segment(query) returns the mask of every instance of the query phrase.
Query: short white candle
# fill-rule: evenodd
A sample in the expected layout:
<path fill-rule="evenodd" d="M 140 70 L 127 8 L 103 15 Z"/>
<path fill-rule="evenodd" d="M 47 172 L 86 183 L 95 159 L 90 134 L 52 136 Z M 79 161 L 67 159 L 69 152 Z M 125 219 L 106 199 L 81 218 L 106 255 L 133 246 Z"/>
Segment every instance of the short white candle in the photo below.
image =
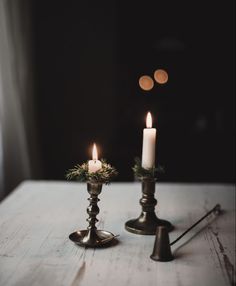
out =
<path fill-rule="evenodd" d="M 93 145 L 92 156 L 92 160 L 89 160 L 88 165 L 88 169 L 89 173 L 93 173 L 98 171 L 102 168 L 102 164 L 100 160 L 98 160 L 98 155 L 97 151 L 96 144 Z"/>
<path fill-rule="evenodd" d="M 149 169 L 155 166 L 155 158 L 156 138 L 156 129 L 154 128 L 152 128 L 152 119 L 151 114 L 149 111 L 146 118 L 146 127 L 148 127 L 143 130 L 143 140 L 142 159 L 142 167 L 146 169 Z"/>

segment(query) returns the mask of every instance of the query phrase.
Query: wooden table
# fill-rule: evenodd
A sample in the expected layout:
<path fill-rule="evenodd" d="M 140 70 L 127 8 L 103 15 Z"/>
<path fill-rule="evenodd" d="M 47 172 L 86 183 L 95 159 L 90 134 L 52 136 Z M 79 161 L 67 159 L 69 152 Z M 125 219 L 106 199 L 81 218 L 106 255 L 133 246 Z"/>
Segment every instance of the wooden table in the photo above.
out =
<path fill-rule="evenodd" d="M 174 231 L 169 234 L 171 242 L 188 227 L 216 204 L 220 203 L 225 212 L 208 225 L 206 220 L 179 241 L 172 249 L 176 259 L 170 262 L 154 262 L 149 257 L 153 250 L 154 236 L 144 236 L 132 234 L 124 230 L 124 224 L 128 219 L 137 217 L 140 212 L 139 199 L 141 195 L 141 187 L 139 183 L 114 183 L 103 188 L 99 204 L 100 210 L 98 228 L 107 230 L 120 235 L 118 244 L 108 248 L 100 249 L 85 249 L 75 245 L 68 239 L 68 235 L 76 229 L 83 229 L 87 227 L 86 216 L 87 199 L 88 195 L 85 184 L 62 182 L 27 181 L 22 184 L 7 198 L 0 205 L 0 286 L 14 285 L 21 286 L 46 285 L 85 285 L 89 286 L 106 285 L 113 286 L 138 285 L 172 285 L 202 286 L 213 285 L 234 285 L 235 279 L 235 258 L 234 254 L 235 246 L 235 212 L 234 208 L 235 200 L 235 187 L 231 185 L 175 184 L 157 184 L 156 191 L 156 197 L 158 201 L 157 212 L 159 217 L 170 220 L 176 227 Z"/>

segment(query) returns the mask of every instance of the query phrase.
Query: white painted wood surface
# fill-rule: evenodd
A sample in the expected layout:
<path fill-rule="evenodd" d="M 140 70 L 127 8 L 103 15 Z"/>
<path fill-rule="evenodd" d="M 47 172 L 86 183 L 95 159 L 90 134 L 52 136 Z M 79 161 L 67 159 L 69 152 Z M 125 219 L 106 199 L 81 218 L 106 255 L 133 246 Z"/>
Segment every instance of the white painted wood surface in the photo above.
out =
<path fill-rule="evenodd" d="M 86 228 L 86 211 L 88 195 L 85 184 L 62 182 L 35 182 L 29 181 L 22 184 L 6 199 L 0 205 L 0 286 L 17 285 L 21 286 L 46 285 L 71 285 L 102 286 L 109 285 L 118 286 L 133 285 L 137 286 L 142 285 L 172 285 L 200 286 L 215 285 L 234 285 L 235 279 L 234 269 L 235 265 L 235 187 L 231 185 L 175 184 L 157 184 L 156 197 L 159 203 L 157 207 L 158 216 L 169 220 L 177 227 L 170 235 L 171 242 L 188 227 L 216 204 L 220 203 L 225 212 L 210 224 L 205 221 L 171 248 L 176 258 L 173 262 L 154 262 L 149 257 L 153 250 L 154 236 L 143 236 L 132 234 L 124 230 L 124 224 L 127 220 L 138 216 L 140 212 L 139 200 L 141 196 L 141 187 L 139 183 L 114 183 L 103 188 L 99 205 L 100 210 L 98 227 L 120 235 L 118 244 L 112 247 L 103 249 L 85 249 L 75 245 L 68 239 L 68 235 L 75 230 Z"/>

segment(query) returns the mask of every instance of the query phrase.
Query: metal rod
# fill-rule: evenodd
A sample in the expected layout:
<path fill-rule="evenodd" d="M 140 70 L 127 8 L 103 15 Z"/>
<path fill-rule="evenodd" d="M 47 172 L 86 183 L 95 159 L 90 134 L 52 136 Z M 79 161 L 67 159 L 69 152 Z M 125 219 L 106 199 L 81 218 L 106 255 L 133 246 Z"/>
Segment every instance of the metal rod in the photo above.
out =
<path fill-rule="evenodd" d="M 217 213 L 218 214 L 220 212 L 221 208 L 220 204 L 217 204 L 213 209 L 208 212 L 201 218 L 189 228 L 184 232 L 177 238 L 172 242 L 170 244 L 171 246 L 181 239 L 185 234 L 186 234 L 198 224 L 213 212 Z"/>

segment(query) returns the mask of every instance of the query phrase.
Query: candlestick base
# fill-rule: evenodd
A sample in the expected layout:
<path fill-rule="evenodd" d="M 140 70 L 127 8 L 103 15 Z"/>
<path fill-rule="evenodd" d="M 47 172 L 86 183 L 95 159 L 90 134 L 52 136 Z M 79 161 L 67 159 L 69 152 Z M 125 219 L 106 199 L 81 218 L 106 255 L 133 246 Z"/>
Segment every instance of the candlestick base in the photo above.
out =
<path fill-rule="evenodd" d="M 143 235 L 155 235 L 157 226 L 164 226 L 166 227 L 168 231 L 172 231 L 174 228 L 172 224 L 168 221 L 160 219 L 156 217 L 155 213 L 150 213 L 146 214 L 142 213 L 139 218 L 130 220 L 125 223 L 125 229 L 130 232 L 133 233 Z"/>
<path fill-rule="evenodd" d="M 115 235 L 107 231 L 103 230 L 97 230 L 93 232 L 89 232 L 88 230 L 79 230 L 69 235 L 69 239 L 75 243 L 81 246 L 90 247 L 97 247 L 102 246 L 111 242 L 115 237 Z"/>
<path fill-rule="evenodd" d="M 155 178 L 145 177 L 143 177 L 141 181 L 142 181 L 142 197 L 140 200 L 140 204 L 142 207 L 142 211 L 140 215 L 137 219 L 133 219 L 126 222 L 125 225 L 125 229 L 130 232 L 137 234 L 146 235 L 155 235 L 157 226 L 164 226 L 166 227 L 168 231 L 172 231 L 174 229 L 173 225 L 169 222 L 158 218 L 155 213 L 155 206 L 157 203 L 157 201 L 154 196 L 155 190 Z"/>

